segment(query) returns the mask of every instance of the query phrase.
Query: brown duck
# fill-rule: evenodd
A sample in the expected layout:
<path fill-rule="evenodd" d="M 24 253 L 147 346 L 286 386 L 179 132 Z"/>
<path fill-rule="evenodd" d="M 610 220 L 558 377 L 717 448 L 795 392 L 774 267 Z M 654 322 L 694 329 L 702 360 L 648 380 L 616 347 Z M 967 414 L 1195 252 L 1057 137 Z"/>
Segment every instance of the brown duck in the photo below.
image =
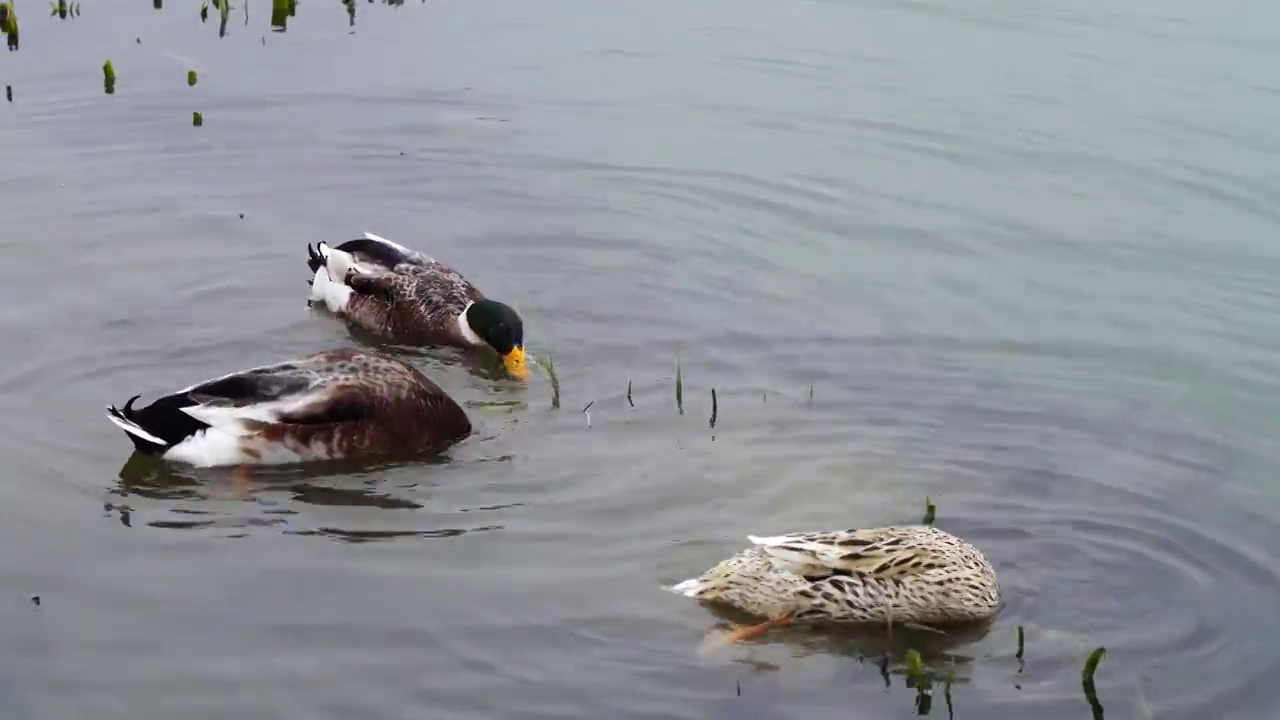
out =
<path fill-rule="evenodd" d="M 382 354 L 352 349 L 335 349 L 280 363 L 253 368 L 211 379 L 157 399 L 146 407 L 134 408 L 135 395 L 122 408 L 108 407 L 107 418 L 125 432 L 139 452 L 197 466 L 255 465 L 393 454 L 439 453 L 471 434 L 472 425 L 462 407 L 418 369 L 400 360 Z"/>

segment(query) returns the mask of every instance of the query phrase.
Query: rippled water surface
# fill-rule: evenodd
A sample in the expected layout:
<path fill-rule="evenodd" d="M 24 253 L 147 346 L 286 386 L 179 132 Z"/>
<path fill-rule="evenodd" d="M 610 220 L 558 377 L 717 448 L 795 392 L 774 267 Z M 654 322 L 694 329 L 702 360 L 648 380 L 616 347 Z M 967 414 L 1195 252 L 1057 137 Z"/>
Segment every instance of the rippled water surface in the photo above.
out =
<path fill-rule="evenodd" d="M 908 718 L 914 711 L 899 663 L 912 646 L 940 673 L 954 671 L 953 716 L 966 719 L 1090 718 L 1078 670 L 1092 647 L 1107 647 L 1096 681 L 1107 718 L 1271 720 L 1280 709 L 1267 684 L 1280 668 L 1276 428 L 1280 426 L 1280 137 L 1280 11 L 1268 4 L 830 0 L 786 2 L 431 2 L 402 5 L 302 1 L 284 33 L 271 32 L 268 1 L 235 6 L 224 38 L 194 3 L 92 5 L 64 21 L 20 0 L 21 48 L 0 58 L 15 100 L 0 107 L 0 462 L 0 574 L 0 708 L 11 718 Z M 272 468 L 243 490 L 226 471 L 164 467 L 137 457 L 101 408 L 251 365 L 370 340 L 306 306 L 306 242 L 346 240 L 367 229 L 433 253 L 524 313 L 531 346 L 554 357 L 564 396 L 556 411 L 544 376 L 520 388 L 447 352 L 411 355 L 469 408 L 478 433 L 437 462 Z M 709 655 L 702 638 L 732 619 L 662 589 L 743 547 L 746 535 L 919 521 L 927 495 L 938 503 L 938 525 L 976 542 L 998 568 L 1007 604 L 992 627 L 946 637 L 782 631 Z M 113 96 L 102 93 L 101 64 L 110 58 L 119 79 Z M 1026 656 L 1014 658 L 1016 626 L 1026 626 Z M 683 413 L 673 394 L 677 358 L 683 378 Z"/>

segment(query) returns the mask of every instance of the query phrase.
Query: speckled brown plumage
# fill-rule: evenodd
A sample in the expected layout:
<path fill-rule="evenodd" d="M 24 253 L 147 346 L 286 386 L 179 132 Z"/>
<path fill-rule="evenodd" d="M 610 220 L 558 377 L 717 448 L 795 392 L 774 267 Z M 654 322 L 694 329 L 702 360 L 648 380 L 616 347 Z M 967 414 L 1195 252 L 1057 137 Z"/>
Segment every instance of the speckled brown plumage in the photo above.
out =
<path fill-rule="evenodd" d="M 134 397 L 122 409 L 108 408 L 108 417 L 129 435 L 139 451 L 197 465 L 274 463 L 323 459 L 441 452 L 471 433 L 471 424 L 463 408 L 418 369 L 401 360 L 378 353 L 346 348 L 315 353 L 295 360 L 254 368 L 213 379 L 160 398 L 144 408 L 133 408 Z"/>
<path fill-rule="evenodd" d="M 720 563 L 702 575 L 671 587 L 673 591 L 698 599 L 726 604 L 756 615 L 771 617 L 787 615 L 799 620 L 821 620 L 851 622 L 884 622 L 891 620 L 929 624 L 983 620 L 994 616 L 1000 605 L 1000 590 L 994 570 L 980 551 L 966 541 L 931 526 L 904 526 L 790 534 L 773 537 L 750 536 L 753 546 Z"/>

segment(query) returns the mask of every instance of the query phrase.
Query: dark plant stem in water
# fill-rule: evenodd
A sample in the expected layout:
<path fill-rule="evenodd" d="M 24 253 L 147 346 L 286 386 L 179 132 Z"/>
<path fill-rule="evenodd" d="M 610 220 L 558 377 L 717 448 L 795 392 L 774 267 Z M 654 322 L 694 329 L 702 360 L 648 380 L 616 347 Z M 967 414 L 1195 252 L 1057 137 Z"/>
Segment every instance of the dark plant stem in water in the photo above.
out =
<path fill-rule="evenodd" d="M 12 85 L 6 85 L 6 95 L 7 101 L 12 102 L 13 98 Z"/>
<path fill-rule="evenodd" d="M 950 669 L 948 672 L 944 687 L 944 698 L 947 708 L 949 719 L 954 717 L 952 701 L 951 689 L 954 679 L 954 669 Z"/>
<path fill-rule="evenodd" d="M 681 366 L 679 361 L 677 358 L 677 368 L 675 386 L 675 394 L 678 410 L 680 414 L 683 414 L 683 405 L 682 401 L 683 397 L 683 387 Z"/>
<path fill-rule="evenodd" d="M 716 424 L 718 413 L 718 404 L 716 391 L 713 387 L 711 390 L 712 406 L 712 410 L 710 420 L 709 422 L 710 428 L 714 429 Z"/>
<path fill-rule="evenodd" d="M 1021 661 L 1024 656 L 1024 627 L 1020 624 L 1017 628 L 1017 632 L 1016 636 L 1017 640 L 1017 648 L 1015 658 Z"/>
<path fill-rule="evenodd" d="M 627 390 L 626 398 L 630 406 L 634 409 L 635 405 L 632 398 L 632 382 L 629 378 Z"/>

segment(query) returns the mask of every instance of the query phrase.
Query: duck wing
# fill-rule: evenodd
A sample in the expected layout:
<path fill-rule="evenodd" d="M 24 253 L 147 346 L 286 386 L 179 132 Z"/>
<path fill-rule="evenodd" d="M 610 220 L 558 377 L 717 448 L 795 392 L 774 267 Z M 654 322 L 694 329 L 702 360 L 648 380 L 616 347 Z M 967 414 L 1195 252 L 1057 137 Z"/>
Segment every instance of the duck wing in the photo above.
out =
<path fill-rule="evenodd" d="M 398 271 L 410 271 L 435 264 L 435 260 L 426 254 L 416 251 L 377 235 L 366 232 L 363 237 L 344 242 L 333 248 L 351 254 L 360 265 L 380 267 L 387 270 Z M 399 266 L 406 266 L 402 270 Z"/>
<path fill-rule="evenodd" d="M 837 574 L 874 576 L 881 579 L 902 578 L 939 567 L 941 559 L 937 551 L 913 539 L 912 535 L 896 528 L 876 528 L 872 529 L 853 529 L 827 532 L 795 533 L 776 536 L 748 536 L 749 540 L 766 552 L 778 567 L 806 576 Z"/>
<path fill-rule="evenodd" d="M 128 434 L 140 450 L 155 452 L 166 450 L 201 432 L 212 429 L 235 436 L 250 435 L 271 424 L 318 424 L 356 421 L 370 417 L 374 410 L 362 393 L 352 391 L 358 386 L 356 378 L 348 377 L 334 364 L 341 357 L 328 357 L 345 351 L 337 351 L 298 360 L 256 367 L 208 380 L 160 398 L 144 408 L 134 408 L 135 395 L 122 408 L 108 407 L 108 418 Z"/>

